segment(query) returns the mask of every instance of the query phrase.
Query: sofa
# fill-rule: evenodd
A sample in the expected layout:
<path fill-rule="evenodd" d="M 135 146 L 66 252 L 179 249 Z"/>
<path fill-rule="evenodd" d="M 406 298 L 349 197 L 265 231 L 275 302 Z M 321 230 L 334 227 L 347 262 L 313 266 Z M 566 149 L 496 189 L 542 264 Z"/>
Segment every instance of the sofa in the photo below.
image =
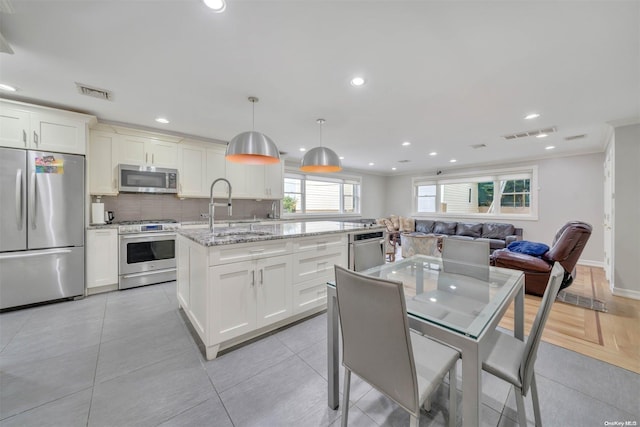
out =
<path fill-rule="evenodd" d="M 510 243 L 518 240 L 522 240 L 523 230 L 507 223 L 486 223 L 464 222 L 447 221 L 420 219 L 413 220 L 414 227 L 412 229 L 405 221 L 402 231 L 403 236 L 408 238 L 416 236 L 435 235 L 445 236 L 449 238 L 468 240 L 484 241 L 489 243 L 491 253 L 496 250 L 506 248 Z"/>

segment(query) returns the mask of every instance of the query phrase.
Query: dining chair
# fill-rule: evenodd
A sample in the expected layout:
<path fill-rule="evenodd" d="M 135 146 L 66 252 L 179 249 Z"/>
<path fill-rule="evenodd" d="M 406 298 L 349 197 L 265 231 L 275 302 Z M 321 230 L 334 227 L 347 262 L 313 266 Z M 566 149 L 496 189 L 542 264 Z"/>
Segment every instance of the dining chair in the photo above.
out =
<path fill-rule="evenodd" d="M 514 388 L 517 406 L 518 420 L 521 427 L 525 427 L 527 423 L 524 404 L 524 398 L 530 388 L 531 390 L 534 412 L 535 426 L 541 426 L 540 410 L 534 368 L 537 352 L 543 330 L 562 282 L 564 274 L 564 268 L 558 262 L 553 268 L 544 294 L 529 335 L 525 343 L 512 336 L 496 330 L 497 338 L 495 345 L 482 365 L 484 370 L 512 384 Z"/>
<path fill-rule="evenodd" d="M 465 240 L 453 238 L 445 238 L 443 242 L 442 256 L 443 264 L 443 271 L 447 273 L 461 274 L 472 277 L 484 281 L 489 281 L 489 274 L 490 246 L 488 242 L 484 242 Z"/>
<path fill-rule="evenodd" d="M 402 282 L 388 280 L 360 274 L 336 265 L 335 270 L 337 301 L 343 343 L 343 365 L 345 369 L 342 408 L 342 426 L 347 427 L 351 371 L 410 413 L 410 427 L 418 427 L 421 405 L 437 388 L 448 371 L 449 375 L 449 426 L 456 426 L 456 362 L 460 356 L 459 352 L 449 347 L 410 331 Z"/>

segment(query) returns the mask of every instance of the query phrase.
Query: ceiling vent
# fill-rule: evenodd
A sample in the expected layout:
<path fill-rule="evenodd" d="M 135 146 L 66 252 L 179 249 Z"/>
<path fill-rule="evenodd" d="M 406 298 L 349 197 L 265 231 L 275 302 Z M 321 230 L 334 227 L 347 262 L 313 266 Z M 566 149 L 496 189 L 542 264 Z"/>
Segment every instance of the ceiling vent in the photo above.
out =
<path fill-rule="evenodd" d="M 548 134 L 555 133 L 557 130 L 555 126 L 547 128 L 534 130 L 512 134 L 504 135 L 502 137 L 507 140 L 511 140 L 516 139 L 528 137 L 535 136 L 542 134 Z"/>
<path fill-rule="evenodd" d="M 470 146 L 474 149 L 480 149 L 485 148 L 488 146 L 485 144 L 475 144 Z"/>
<path fill-rule="evenodd" d="M 576 135 L 570 136 L 563 138 L 567 141 L 570 141 L 584 138 L 588 135 L 584 134 L 579 134 L 581 135 Z"/>
<path fill-rule="evenodd" d="M 110 101 L 114 99 L 113 98 L 112 92 L 105 89 L 98 88 L 90 86 L 81 83 L 75 82 L 79 92 L 84 95 Z"/>
<path fill-rule="evenodd" d="M 408 163 L 412 160 L 399 160 L 398 163 Z"/>

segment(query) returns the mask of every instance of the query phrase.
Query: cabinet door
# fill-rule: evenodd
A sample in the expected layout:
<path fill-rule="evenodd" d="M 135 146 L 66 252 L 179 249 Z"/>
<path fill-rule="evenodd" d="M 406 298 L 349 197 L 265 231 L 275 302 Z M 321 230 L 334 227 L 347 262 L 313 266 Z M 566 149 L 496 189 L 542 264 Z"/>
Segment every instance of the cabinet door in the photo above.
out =
<path fill-rule="evenodd" d="M 116 229 L 96 229 L 94 230 L 87 230 L 86 238 L 87 248 L 86 260 L 87 266 L 86 272 L 87 276 L 87 288 L 100 286 L 118 284 L 118 242 Z"/>
<path fill-rule="evenodd" d="M 0 146 L 25 149 L 28 148 L 30 137 L 30 115 L 28 112 L 10 107 L 4 104 L 0 103 Z"/>
<path fill-rule="evenodd" d="M 226 178 L 226 169 L 225 150 L 222 146 L 221 148 L 211 148 L 206 150 L 206 171 L 207 169 L 206 178 L 206 194 L 208 198 L 210 195 L 210 187 L 214 180 L 218 178 Z M 217 185 L 214 189 L 214 197 L 218 197 L 222 198 L 227 197 L 227 192 L 226 185 Z M 235 194 L 236 189 L 232 188 Z"/>
<path fill-rule="evenodd" d="M 50 113 L 39 112 L 31 114 L 32 142 L 32 147 L 40 150 L 76 154 L 86 154 L 86 127 L 85 122 Z"/>
<path fill-rule="evenodd" d="M 206 152 L 204 148 L 198 146 L 184 145 L 180 145 L 178 152 L 179 172 L 178 183 L 178 197 L 206 197 L 208 192 L 206 186 L 207 163 Z"/>
<path fill-rule="evenodd" d="M 291 255 L 281 256 L 256 260 L 257 292 L 257 328 L 262 327 L 284 319 L 292 315 L 292 288 Z"/>
<path fill-rule="evenodd" d="M 282 199 L 284 195 L 283 182 L 283 163 L 282 161 L 277 164 L 265 165 L 265 173 L 264 182 L 266 197 L 270 199 Z"/>
<path fill-rule="evenodd" d="M 148 156 L 146 155 L 145 146 L 146 139 L 139 137 L 123 135 L 120 140 L 118 154 L 118 163 L 130 165 L 144 165 L 147 163 L 146 159 Z"/>
<path fill-rule="evenodd" d="M 226 178 L 231 182 L 234 198 L 266 198 L 264 184 L 264 165 L 247 165 L 226 161 Z"/>
<path fill-rule="evenodd" d="M 255 285 L 256 280 L 253 260 L 225 265 L 209 267 L 209 274 L 210 286 L 213 290 L 209 306 L 213 308 L 209 343 L 222 342 L 256 329 L 256 308 Z"/>
<path fill-rule="evenodd" d="M 117 134 L 98 131 L 91 131 L 87 161 L 89 173 L 89 186 L 90 194 L 95 195 L 118 195 L 118 190 L 117 182 L 118 142 L 119 137 Z"/>
<path fill-rule="evenodd" d="M 146 143 L 146 162 L 151 165 L 159 167 L 170 168 L 175 168 L 178 166 L 177 157 L 177 143 L 151 140 Z"/>

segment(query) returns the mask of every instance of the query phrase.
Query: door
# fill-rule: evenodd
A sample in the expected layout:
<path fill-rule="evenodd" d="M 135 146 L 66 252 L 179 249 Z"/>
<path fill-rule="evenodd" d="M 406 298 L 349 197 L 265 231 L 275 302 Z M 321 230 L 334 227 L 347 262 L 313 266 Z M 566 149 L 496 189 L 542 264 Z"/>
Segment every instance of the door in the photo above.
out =
<path fill-rule="evenodd" d="M 614 213 L 614 200 L 615 196 L 614 185 L 614 163 L 615 143 L 613 140 L 609 145 L 604 163 L 604 228 L 604 264 L 605 276 L 609 283 L 612 289 L 614 284 L 612 272 L 614 271 L 614 235 L 613 230 L 615 214 Z"/>
<path fill-rule="evenodd" d="M 79 246 L 84 246 L 84 180 L 85 176 L 84 165 L 84 157 L 80 156 L 47 152 L 27 151 L 28 169 L 27 183 L 28 187 L 28 249 L 35 249 L 56 247 Z"/>
<path fill-rule="evenodd" d="M 0 146 L 20 148 L 28 148 L 30 127 L 30 114 L 25 111 L 12 108 L 0 103 Z"/>
<path fill-rule="evenodd" d="M 252 331 L 256 328 L 255 265 L 255 261 L 245 261 L 224 265 L 209 267 L 210 279 L 209 285 L 213 290 L 210 306 L 214 308 L 211 318 L 213 323 L 210 327 L 211 336 L 209 342 L 219 343 Z"/>
<path fill-rule="evenodd" d="M 147 156 L 147 163 L 157 167 L 176 168 L 178 163 L 177 158 L 177 144 L 171 142 L 155 141 L 150 141 L 146 143 Z"/>
<path fill-rule="evenodd" d="M 104 132 L 92 131 L 89 143 L 88 163 L 89 175 L 89 190 L 91 195 L 118 195 L 118 188 L 116 180 L 117 174 L 117 163 L 118 135 Z"/>
<path fill-rule="evenodd" d="M 31 147 L 35 149 L 50 151 L 79 154 L 85 154 L 86 150 L 86 135 L 85 124 L 83 121 L 71 119 L 52 113 L 38 112 L 40 113 L 32 113 L 31 118 L 33 143 Z"/>
<path fill-rule="evenodd" d="M 195 146 L 181 145 L 179 151 L 179 186 L 178 197 L 206 197 L 208 193 L 206 186 L 206 166 L 207 160 L 206 155 L 206 151 L 203 147 Z"/>
<path fill-rule="evenodd" d="M 17 149 L 0 148 L 0 252 L 6 251 L 23 250 L 27 249 L 26 208 L 26 180 L 27 174 L 26 151 Z"/>
<path fill-rule="evenodd" d="M 292 289 L 291 256 L 286 254 L 285 256 L 272 257 L 258 260 L 256 264 L 257 300 L 257 327 L 262 327 L 289 317 L 292 313 Z"/>
<path fill-rule="evenodd" d="M 86 250 L 87 288 L 109 285 L 118 285 L 118 238 L 116 229 L 97 229 L 95 230 L 88 230 L 86 235 L 87 239 Z"/>

